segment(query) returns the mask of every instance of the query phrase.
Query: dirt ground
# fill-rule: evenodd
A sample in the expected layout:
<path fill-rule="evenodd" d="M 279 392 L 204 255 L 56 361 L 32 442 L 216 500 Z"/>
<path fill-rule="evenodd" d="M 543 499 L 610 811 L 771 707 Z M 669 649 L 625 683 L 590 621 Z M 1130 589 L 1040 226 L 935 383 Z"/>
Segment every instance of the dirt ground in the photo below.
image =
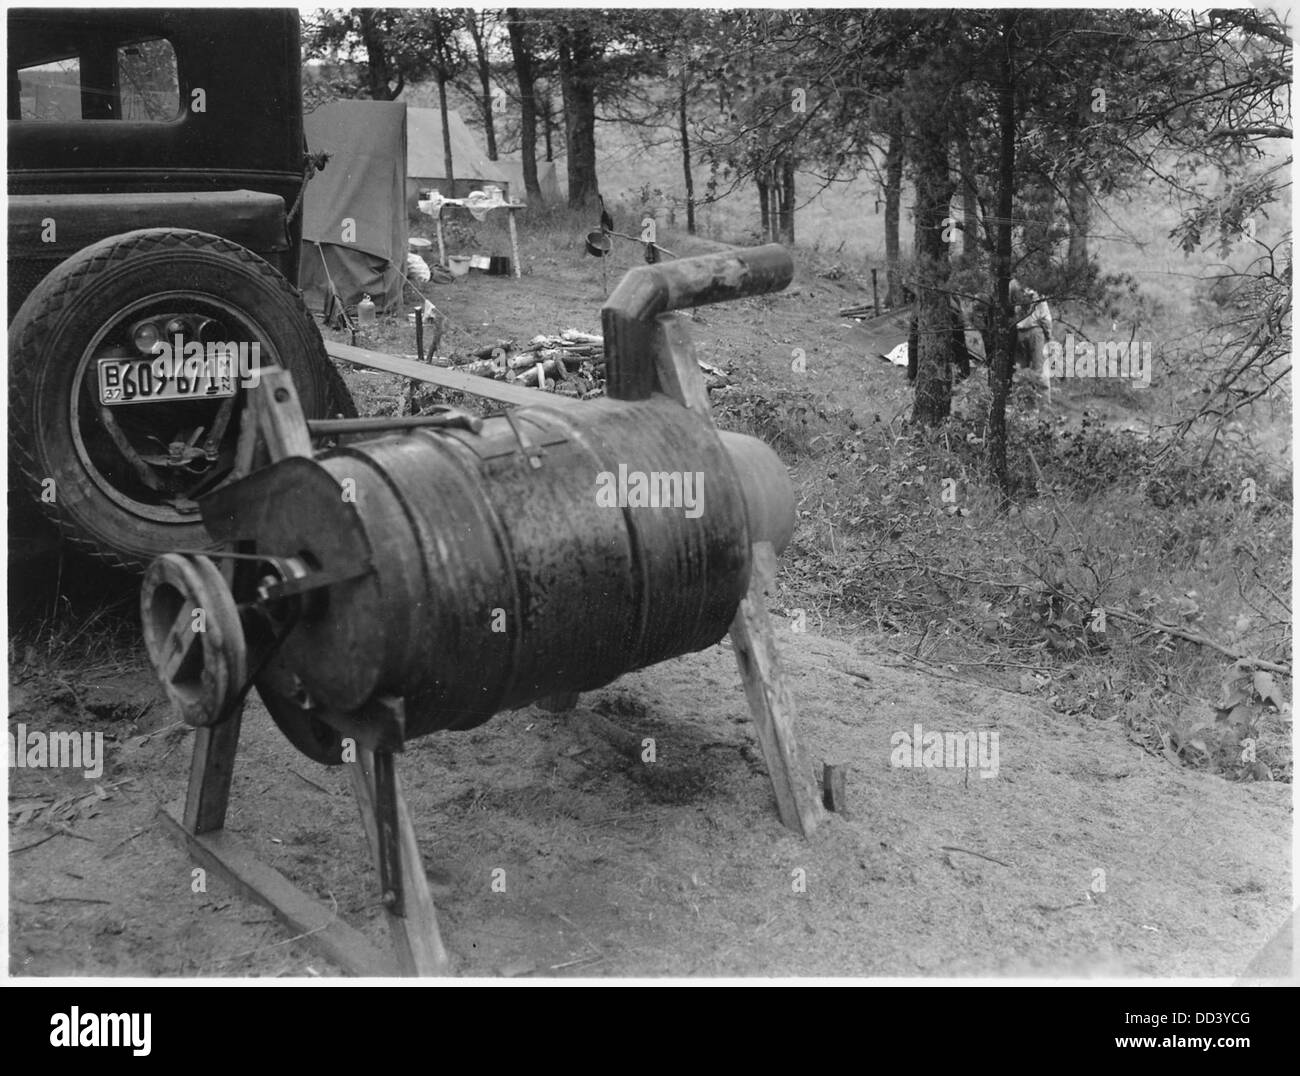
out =
<path fill-rule="evenodd" d="M 729 643 L 628 676 L 561 716 L 530 709 L 501 715 L 478 730 L 417 740 L 398 763 L 457 974 L 468 976 L 1236 977 L 1291 974 L 1292 786 L 1281 783 L 1237 783 L 1178 769 L 1128 739 L 1120 725 L 1064 716 L 1027 695 L 966 680 L 884 650 L 852 624 L 834 638 L 795 633 L 782 622 L 779 638 L 810 762 L 848 764 L 848 814 L 834 814 L 805 842 L 780 826 Z M 103 731 L 108 761 L 98 780 L 52 769 L 10 769 L 10 972 L 20 976 L 331 976 L 341 972 L 214 876 L 196 893 L 189 858 L 166 837 L 155 815 L 184 792 L 192 736 L 169 713 L 141 657 L 139 666 L 69 679 L 36 664 L 11 668 L 10 728 Z M 249 705 L 227 825 L 279 871 L 385 947 L 388 942 L 348 777 L 297 755 L 255 700 Z M 701 310 L 691 326 L 706 361 L 737 364 L 736 379 L 791 384 L 790 352 L 805 349 L 810 375 L 865 422 L 903 400 L 902 372 L 865 355 L 861 335 L 835 318 L 835 307 L 864 301 L 861 289 L 801 274 L 785 296 Z M 483 279 L 434 292 L 459 335 L 481 341 L 599 327 L 600 269 L 562 251 L 530 257 L 523 282 Z M 891 766 L 892 736 L 923 731 L 998 733 L 997 776 L 955 768 Z M 621 754 L 594 715 L 656 745 L 655 763 Z M 364 405 L 401 387 L 365 374 L 347 375 Z M 493 870 L 504 870 L 505 892 L 493 892 Z"/>
<path fill-rule="evenodd" d="M 633 674 L 560 716 L 529 709 L 502 715 L 477 731 L 424 738 L 400 759 L 400 768 L 447 941 L 461 976 L 1056 976 L 1231 977 L 1285 973 L 1290 966 L 1289 911 L 1291 788 L 1280 783 L 1238 784 L 1175 769 L 1128 741 L 1118 726 L 1064 718 L 1019 695 L 948 677 L 858 644 L 781 630 L 780 643 L 799 706 L 801 737 L 811 762 L 848 763 L 848 815 L 832 815 L 807 842 L 781 828 L 729 644 Z M 106 731 L 108 765 L 95 783 L 68 771 L 11 769 L 10 804 L 48 802 L 31 819 L 10 825 L 11 973 L 18 975 L 218 976 L 333 975 L 340 971 L 215 877 L 194 893 L 190 861 L 161 831 L 155 812 L 183 792 L 191 739 L 159 702 L 135 721 L 94 716 L 136 712 L 158 696 L 144 671 L 76 689 L 34 677 L 13 688 L 13 722 Z M 228 826 L 290 879 L 382 945 L 388 944 L 362 833 L 345 774 L 298 756 L 255 702 L 247 713 Z M 891 736 L 920 724 L 927 731 L 997 730 L 998 774 L 891 765 Z M 654 764 L 621 755 L 591 713 L 657 746 Z M 492 891 L 497 868 L 505 871 L 505 892 Z"/>

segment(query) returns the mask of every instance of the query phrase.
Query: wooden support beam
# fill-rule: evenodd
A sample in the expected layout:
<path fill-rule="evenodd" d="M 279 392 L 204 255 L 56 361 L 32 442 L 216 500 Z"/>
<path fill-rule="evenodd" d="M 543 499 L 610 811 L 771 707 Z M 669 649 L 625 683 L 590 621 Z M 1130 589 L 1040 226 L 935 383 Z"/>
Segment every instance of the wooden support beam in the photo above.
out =
<path fill-rule="evenodd" d="M 700 370 L 692 338 L 684 320 L 677 313 L 667 313 L 657 316 L 655 332 L 654 362 L 657 385 L 665 394 L 675 399 L 710 427 L 715 427 L 706 386 Z"/>
<path fill-rule="evenodd" d="M 531 389 L 521 385 L 497 381 L 449 368 L 436 366 L 362 348 L 326 341 L 327 354 L 336 360 L 455 390 L 505 403 L 526 406 L 542 406 L 558 410 L 571 411 L 584 407 L 583 401 L 573 397 Z"/>
<path fill-rule="evenodd" d="M 508 211 L 508 223 L 512 254 L 512 268 L 514 279 L 522 279 L 522 272 L 515 217 L 515 213 L 520 206 L 509 206 Z"/>
<path fill-rule="evenodd" d="M 291 456 L 312 457 L 313 451 L 310 436 L 297 392 L 289 372 L 279 367 L 271 366 L 259 370 L 259 384 L 248 392 L 236 447 L 235 473 L 243 476 L 264 465 Z"/>
<path fill-rule="evenodd" d="M 249 847 L 236 837 L 222 830 L 201 834 L 192 833 L 182 820 L 179 807 L 161 807 L 158 814 L 166 832 L 180 843 L 197 863 L 227 881 L 244 896 L 265 906 L 293 933 L 353 975 L 365 977 L 392 977 L 395 963 L 364 936 L 296 887 L 277 871 L 260 861 Z"/>
<path fill-rule="evenodd" d="M 811 771 L 805 759 L 796 734 L 796 712 L 793 697 L 782 674 L 772 626 L 767 610 L 765 596 L 775 580 L 775 555 L 770 542 L 755 543 L 749 587 L 732 624 L 730 632 L 753 720 L 777 801 L 779 815 L 783 824 L 806 838 L 815 830 L 825 814 Z"/>
<path fill-rule="evenodd" d="M 443 944 L 414 828 L 395 772 L 393 778 L 396 789 L 398 855 L 402 892 L 402 914 L 396 914 L 387 903 L 385 909 L 400 975 L 408 976 L 441 976 L 451 974 L 450 958 Z M 378 824 L 375 780 L 375 753 L 359 748 L 357 761 L 348 764 L 352 785 L 377 870 L 383 855 Z"/>
<path fill-rule="evenodd" d="M 223 829 L 227 809 L 242 720 L 242 705 L 231 717 L 217 725 L 197 728 L 195 736 L 187 791 L 182 818 L 185 828 L 196 836 Z"/>
<path fill-rule="evenodd" d="M 730 632 L 750 708 L 775 795 L 782 824 L 807 838 L 824 817 L 824 810 L 811 771 L 804 760 L 795 729 L 795 704 L 783 676 L 765 597 L 775 578 L 776 562 L 772 543 L 760 540 L 753 545 L 749 588 L 736 613 Z M 656 317 L 651 344 L 653 365 L 650 378 L 654 387 L 674 399 L 711 426 L 715 426 L 707 394 L 687 325 L 678 314 L 666 313 Z"/>

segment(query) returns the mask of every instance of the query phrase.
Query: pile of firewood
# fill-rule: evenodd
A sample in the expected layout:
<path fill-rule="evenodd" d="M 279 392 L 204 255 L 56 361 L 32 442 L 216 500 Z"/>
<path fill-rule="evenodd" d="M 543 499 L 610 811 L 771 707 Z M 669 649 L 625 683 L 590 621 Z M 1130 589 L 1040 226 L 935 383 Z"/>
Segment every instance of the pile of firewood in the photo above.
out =
<path fill-rule="evenodd" d="M 481 348 L 454 362 L 464 371 L 481 376 L 523 384 L 584 398 L 604 394 L 605 361 L 603 340 L 601 336 L 568 329 L 556 336 L 537 335 L 521 348 L 512 340 L 504 340 Z M 699 365 L 705 376 L 706 387 L 710 389 L 730 383 L 727 372 L 700 360 Z"/>

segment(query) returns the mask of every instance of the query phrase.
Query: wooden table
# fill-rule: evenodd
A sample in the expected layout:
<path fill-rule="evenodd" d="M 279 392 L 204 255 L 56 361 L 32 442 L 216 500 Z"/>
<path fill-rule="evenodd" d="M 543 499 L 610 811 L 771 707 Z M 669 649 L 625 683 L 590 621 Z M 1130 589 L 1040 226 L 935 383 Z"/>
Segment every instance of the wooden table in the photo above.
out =
<path fill-rule="evenodd" d="M 500 202 L 483 205 L 471 205 L 467 199 L 452 199 L 439 197 L 434 212 L 421 207 L 421 211 L 434 217 L 439 251 L 439 264 L 445 268 L 447 264 L 441 220 L 441 209 L 449 205 L 488 212 L 498 209 L 505 209 L 509 212 L 508 223 L 510 238 L 513 276 L 517 279 L 522 277 L 515 216 L 516 212 L 527 207 L 525 203 Z"/>

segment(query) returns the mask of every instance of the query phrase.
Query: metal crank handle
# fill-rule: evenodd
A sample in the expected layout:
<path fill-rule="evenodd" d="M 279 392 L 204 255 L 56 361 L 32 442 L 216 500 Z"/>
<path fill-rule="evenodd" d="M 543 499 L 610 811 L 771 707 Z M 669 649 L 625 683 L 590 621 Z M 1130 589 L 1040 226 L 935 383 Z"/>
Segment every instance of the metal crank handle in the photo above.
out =
<path fill-rule="evenodd" d="M 403 430 L 421 428 L 461 428 L 477 434 L 481 431 L 483 419 L 463 412 L 455 412 L 447 414 L 363 418 L 307 420 L 308 432 L 314 437 L 350 434 L 370 434 L 393 430 Z"/>

